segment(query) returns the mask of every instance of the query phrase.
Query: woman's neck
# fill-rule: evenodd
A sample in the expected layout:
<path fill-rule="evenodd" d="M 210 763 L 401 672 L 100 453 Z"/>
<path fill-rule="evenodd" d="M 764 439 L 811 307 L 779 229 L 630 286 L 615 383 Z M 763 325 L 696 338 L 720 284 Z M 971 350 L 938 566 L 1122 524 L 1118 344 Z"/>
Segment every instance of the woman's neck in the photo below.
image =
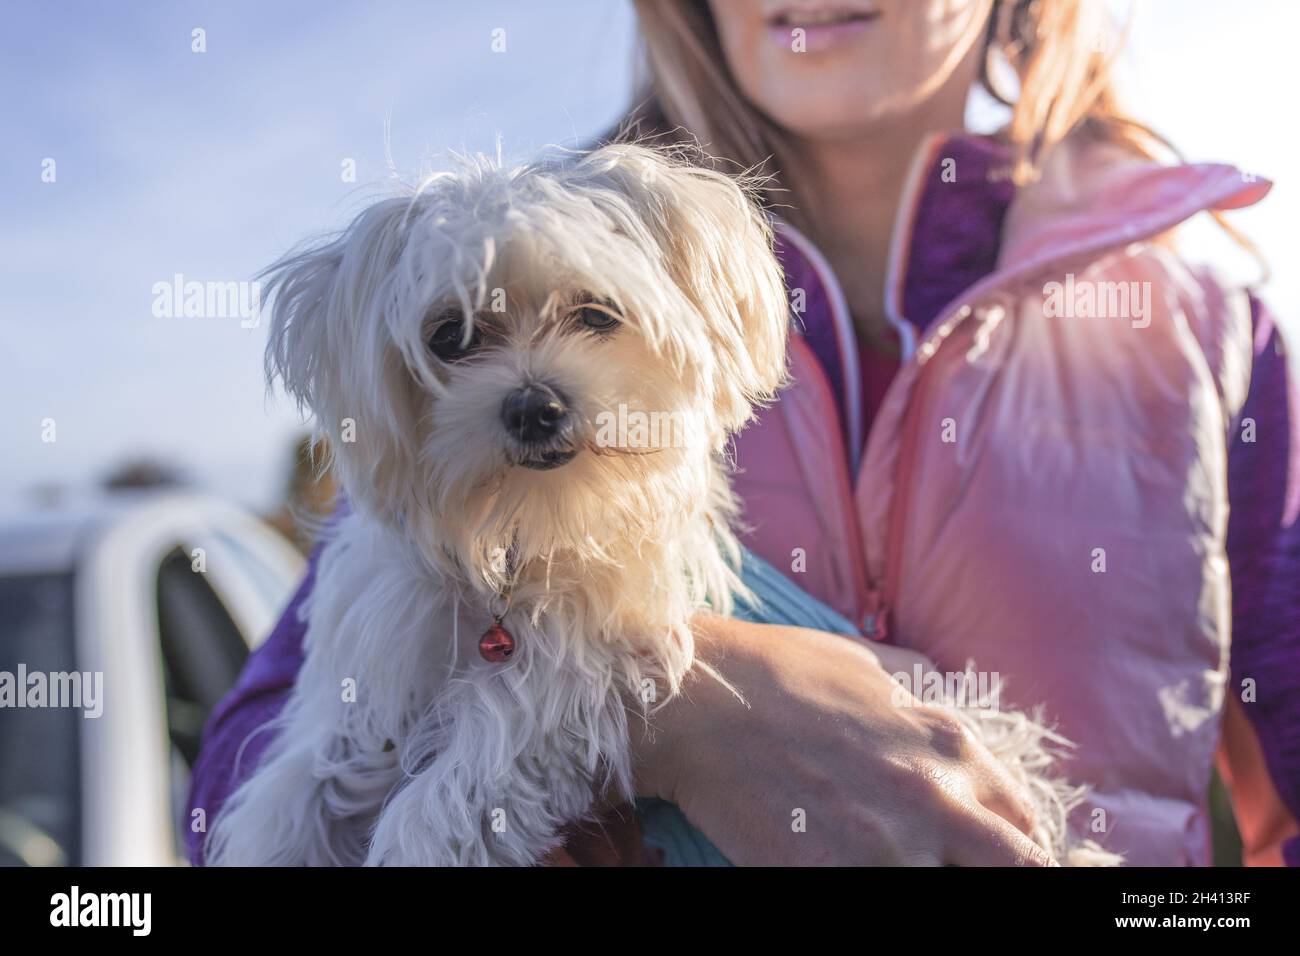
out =
<path fill-rule="evenodd" d="M 861 345 L 881 352 L 897 354 L 897 343 L 885 314 L 884 293 L 891 242 L 902 194 L 916 151 L 929 134 L 962 129 L 969 79 L 962 77 L 912 109 L 849 135 L 792 137 L 783 161 L 790 184 L 812 184 L 796 194 L 806 205 L 803 210 L 812 238 L 833 267 L 844 291 Z"/>
<path fill-rule="evenodd" d="M 892 351 L 890 329 L 884 307 L 885 276 L 894 224 L 913 150 L 911 145 L 905 155 L 892 149 L 873 149 L 863 141 L 805 142 L 797 144 L 791 183 L 817 183 L 816 203 L 805 210 L 813 240 L 833 267 L 845 294 L 862 345 L 881 351 Z"/>

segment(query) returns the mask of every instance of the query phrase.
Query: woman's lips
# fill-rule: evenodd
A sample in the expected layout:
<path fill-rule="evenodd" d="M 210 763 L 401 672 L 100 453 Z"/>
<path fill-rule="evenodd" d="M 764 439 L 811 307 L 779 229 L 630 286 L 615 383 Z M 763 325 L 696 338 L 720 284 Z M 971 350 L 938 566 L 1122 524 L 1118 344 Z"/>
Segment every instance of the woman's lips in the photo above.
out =
<path fill-rule="evenodd" d="M 803 31 L 802 50 L 806 52 L 820 52 L 844 43 L 851 42 L 867 30 L 880 15 L 878 11 L 866 10 L 832 9 L 811 11 L 791 11 L 777 15 L 769 20 L 767 29 L 773 41 L 788 51 L 796 51 L 796 28 Z"/>

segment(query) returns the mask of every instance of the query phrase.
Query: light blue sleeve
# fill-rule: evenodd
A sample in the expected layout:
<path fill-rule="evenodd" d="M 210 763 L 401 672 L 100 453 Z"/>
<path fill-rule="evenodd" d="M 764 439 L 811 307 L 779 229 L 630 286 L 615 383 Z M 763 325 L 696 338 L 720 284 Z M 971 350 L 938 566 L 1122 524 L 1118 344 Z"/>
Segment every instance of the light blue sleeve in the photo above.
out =
<path fill-rule="evenodd" d="M 778 571 L 747 550 L 742 557 L 742 579 L 754 596 L 753 600 L 737 596 L 733 617 L 753 622 L 805 627 L 836 633 L 855 635 L 859 633 L 850 621 L 808 595 Z M 636 802 L 645 844 L 662 851 L 665 866 L 730 866 L 729 862 L 701 831 L 693 827 L 676 805 L 661 800 L 641 799 Z M 744 807 L 736 807 L 736 813 L 744 813 Z"/>

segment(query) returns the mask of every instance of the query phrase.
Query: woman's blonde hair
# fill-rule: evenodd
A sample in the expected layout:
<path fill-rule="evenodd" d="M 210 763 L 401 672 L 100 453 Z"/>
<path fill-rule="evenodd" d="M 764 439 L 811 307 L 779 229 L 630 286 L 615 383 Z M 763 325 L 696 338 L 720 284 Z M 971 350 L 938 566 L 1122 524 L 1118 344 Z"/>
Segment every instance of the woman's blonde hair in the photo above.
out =
<path fill-rule="evenodd" d="M 982 56 L 981 82 L 991 96 L 1010 107 L 1011 118 L 1000 134 L 1013 151 L 1013 178 L 1020 184 L 1033 178 L 1049 150 L 1076 129 L 1125 147 L 1139 155 L 1154 157 L 1165 141 L 1121 110 L 1112 85 L 1112 67 L 1120 46 L 1120 32 L 1110 28 L 1101 0 L 993 0 Z M 706 0 L 635 0 L 649 76 L 641 103 L 624 122 L 624 135 L 658 135 L 669 139 L 693 138 L 713 156 L 746 169 L 764 171 L 777 184 L 785 134 L 746 100 L 726 67 L 718 34 Z M 1019 82 L 1016 94 L 1004 93 L 995 78 L 1009 73 Z"/>

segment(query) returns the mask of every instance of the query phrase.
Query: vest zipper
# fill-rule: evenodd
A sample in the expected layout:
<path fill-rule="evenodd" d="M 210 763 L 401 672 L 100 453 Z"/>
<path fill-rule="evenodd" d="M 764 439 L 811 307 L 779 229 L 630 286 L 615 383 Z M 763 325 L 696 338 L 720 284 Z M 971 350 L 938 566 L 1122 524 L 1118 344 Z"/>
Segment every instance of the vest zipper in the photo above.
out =
<path fill-rule="evenodd" d="M 957 330 L 934 345 L 935 352 L 918 370 L 904 414 L 900 432 L 898 458 L 895 473 L 893 500 L 888 512 L 883 576 L 870 582 L 866 600 L 867 612 L 863 622 L 864 635 L 885 642 L 890 635 L 890 614 L 897 601 L 905 536 L 905 517 L 909 510 L 914 483 L 911 478 L 915 465 L 924 415 L 928 408 L 929 384 L 933 377 L 939 349 L 948 344 Z M 959 323 L 969 317 L 972 311 L 969 306 L 961 306 L 954 317 Z"/>

